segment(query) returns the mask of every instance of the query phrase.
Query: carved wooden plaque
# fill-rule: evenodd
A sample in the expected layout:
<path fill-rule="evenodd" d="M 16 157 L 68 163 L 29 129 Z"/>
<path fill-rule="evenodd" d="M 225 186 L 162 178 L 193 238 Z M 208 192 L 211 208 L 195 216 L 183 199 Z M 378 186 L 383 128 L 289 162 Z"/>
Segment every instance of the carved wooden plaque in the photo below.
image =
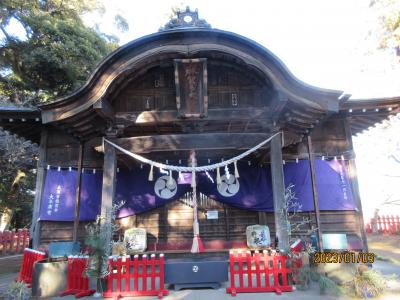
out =
<path fill-rule="evenodd" d="M 174 60 L 175 72 L 176 98 L 176 102 L 179 116 L 184 118 L 197 117 L 206 117 L 207 115 L 208 104 L 207 85 L 207 60 L 203 57 L 198 59 L 178 59 Z"/>

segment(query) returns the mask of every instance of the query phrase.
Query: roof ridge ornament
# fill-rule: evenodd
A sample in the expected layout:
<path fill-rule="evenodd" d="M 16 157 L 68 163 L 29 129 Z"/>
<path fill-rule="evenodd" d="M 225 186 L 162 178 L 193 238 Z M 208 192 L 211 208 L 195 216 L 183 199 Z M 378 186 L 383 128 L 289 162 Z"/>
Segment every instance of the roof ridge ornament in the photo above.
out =
<path fill-rule="evenodd" d="M 198 9 L 195 9 L 195 11 L 190 10 L 189 6 L 188 5 L 184 11 L 178 10 L 176 13 L 176 17 L 174 17 L 167 23 L 162 27 L 161 27 L 159 31 L 164 31 L 183 28 L 181 29 L 188 28 L 211 28 L 211 25 L 207 23 L 204 19 L 199 19 L 198 13 Z"/>

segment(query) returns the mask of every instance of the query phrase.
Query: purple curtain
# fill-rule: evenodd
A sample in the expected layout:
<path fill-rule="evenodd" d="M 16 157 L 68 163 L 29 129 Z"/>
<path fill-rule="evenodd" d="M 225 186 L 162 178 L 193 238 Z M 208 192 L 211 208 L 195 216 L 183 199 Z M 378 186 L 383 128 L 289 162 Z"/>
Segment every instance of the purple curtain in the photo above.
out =
<path fill-rule="evenodd" d="M 205 173 L 199 173 L 198 186 L 198 191 L 213 199 L 242 209 L 246 209 L 258 211 L 273 211 L 272 191 L 271 178 L 271 174 L 270 169 L 250 166 L 246 163 L 238 163 L 238 168 L 240 177 L 237 181 L 234 177 L 234 171 L 231 165 L 229 169 L 230 179 L 226 180 L 226 175 L 224 169 L 220 167 L 220 172 L 223 180 L 222 187 L 218 188 L 216 182 L 216 171 L 210 172 L 208 177 Z M 236 192 L 237 186 L 239 186 L 239 188 Z"/>
<path fill-rule="evenodd" d="M 354 202 L 352 191 L 349 179 L 347 174 L 345 162 L 332 160 L 332 161 L 315 160 L 315 165 L 317 189 L 320 210 L 355 210 L 356 206 Z"/>
<path fill-rule="evenodd" d="M 356 208 L 353 198 L 351 186 L 346 171 L 346 162 L 333 160 L 327 161 L 315 159 L 316 185 L 320 210 L 353 210 Z M 308 160 L 301 160 L 297 163 L 293 162 L 284 165 L 284 169 L 285 185 L 293 184 L 296 198 L 298 202 L 302 204 L 302 211 L 313 211 L 314 209 L 312 189 L 311 174 Z"/>
<path fill-rule="evenodd" d="M 116 195 L 115 198 L 117 202 L 125 201 L 125 203 L 118 213 L 119 218 L 137 214 L 156 208 L 178 199 L 191 189 L 189 184 L 179 184 L 177 172 L 173 172 L 174 184 L 170 189 L 167 187 L 168 181 L 164 180 L 158 180 L 163 176 L 167 176 L 169 175 L 160 173 L 159 168 L 154 168 L 154 181 L 149 181 L 148 179 L 150 167 L 144 165 L 142 169 L 128 170 L 121 170 L 117 175 Z M 156 191 L 160 194 L 158 196 Z"/>
<path fill-rule="evenodd" d="M 229 169 L 229 180 L 224 169 L 220 169 L 223 182 L 218 189 L 216 183 L 216 172 L 199 173 L 197 187 L 198 191 L 216 200 L 239 208 L 257 211 L 272 212 L 273 208 L 271 174 L 269 167 L 255 167 L 239 162 L 238 167 L 240 177 L 238 181 L 233 177 L 234 171 L 231 165 Z M 189 173 L 187 178 L 178 178 L 178 174 L 174 172 L 172 185 L 168 179 L 168 175 L 160 172 L 157 168 L 154 168 L 154 181 L 148 181 L 149 165 L 140 169 L 130 170 L 121 170 L 117 175 L 115 202 L 125 201 L 125 203 L 118 213 L 118 218 L 141 213 L 164 205 L 178 199 L 191 189 L 190 185 L 191 177 Z M 355 206 L 349 181 L 346 171 L 346 166 L 344 162 L 335 160 L 329 161 L 315 160 L 317 191 L 321 210 L 354 210 Z M 40 214 L 41 220 L 67 221 L 73 220 L 75 204 L 76 170 L 70 171 L 47 170 Z M 284 164 L 284 173 L 285 185 L 293 184 L 297 200 L 302 206 L 303 211 L 314 211 L 309 161 L 292 162 Z M 94 220 L 100 212 L 102 177 L 102 172 L 84 172 L 82 178 L 80 220 Z"/>
<path fill-rule="evenodd" d="M 63 170 L 59 171 L 52 169 L 46 171 L 45 183 L 43 192 L 40 213 L 40 219 L 48 221 L 74 221 L 75 201 L 77 174 L 77 170 Z M 82 177 L 81 202 L 80 211 L 80 220 L 84 221 L 93 220 L 95 219 L 100 210 L 101 198 L 102 171 L 95 174 L 92 172 L 83 172 Z"/>

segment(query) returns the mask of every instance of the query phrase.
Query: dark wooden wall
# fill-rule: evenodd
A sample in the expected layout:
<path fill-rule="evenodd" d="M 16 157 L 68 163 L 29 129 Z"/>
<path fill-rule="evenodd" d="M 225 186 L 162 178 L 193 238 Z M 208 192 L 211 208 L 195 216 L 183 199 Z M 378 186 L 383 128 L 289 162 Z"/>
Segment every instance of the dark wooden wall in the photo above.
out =
<path fill-rule="evenodd" d="M 58 129 L 53 128 L 49 128 L 48 132 L 47 149 L 47 155 L 46 164 L 53 166 L 59 166 L 65 168 L 72 167 L 76 168 L 78 164 L 78 160 L 79 142 L 66 132 Z M 83 168 L 103 168 L 103 154 L 99 153 L 95 151 L 92 145 L 87 144 L 84 146 L 83 161 Z"/>
<path fill-rule="evenodd" d="M 214 60 L 207 61 L 208 69 L 208 84 L 209 108 L 250 107 L 265 107 L 269 105 L 273 93 L 271 86 L 257 76 L 249 74 L 246 70 L 241 69 L 233 64 Z M 134 77 L 130 80 L 127 80 L 110 99 L 116 112 L 127 112 L 153 110 L 177 110 L 176 106 L 174 76 L 174 69 L 172 65 L 168 65 L 173 61 L 165 62 L 166 66 L 159 66 L 153 68 L 138 78 Z M 232 101 L 232 94 L 236 94 L 237 106 Z"/>
<path fill-rule="evenodd" d="M 346 119 L 332 117 L 322 123 L 316 125 L 311 134 L 314 153 L 318 156 L 324 155 L 327 156 L 332 156 L 336 155 L 339 156 L 344 153 L 347 159 L 353 150 L 351 142 L 346 132 Z M 300 159 L 308 157 L 307 139 L 303 139 L 303 141 L 297 144 L 284 148 L 283 153 L 284 159 L 292 159 L 299 157 Z"/>
<path fill-rule="evenodd" d="M 275 94 L 272 86 L 269 81 L 254 72 L 249 72 L 244 66 L 231 62 L 214 59 L 207 60 L 209 109 L 236 108 L 261 108 L 267 110 Z M 109 95 L 109 100 L 116 114 L 149 111 L 176 111 L 174 68 L 171 60 L 162 63 L 144 72 L 126 79 L 115 92 Z M 156 246 L 166 245 L 176 249 L 186 249 L 193 239 L 193 208 L 181 202 L 177 201 L 131 218 L 125 218 L 119 221 L 122 227 L 121 236 L 124 229 L 134 226 L 145 228 L 148 233 L 148 243 Z M 247 226 L 261 223 L 269 225 L 272 241 L 275 233 L 275 222 L 273 213 L 260 214 L 256 212 L 242 210 L 215 202 L 209 201 L 207 205 L 199 208 L 200 234 L 204 242 L 223 241 L 245 241 L 245 231 Z M 340 155 L 345 153 L 347 158 L 352 155 L 352 146 L 349 135 L 346 131 L 346 120 L 334 116 L 316 125 L 311 134 L 314 152 L 318 155 Z M 49 128 L 46 154 L 47 160 L 44 164 L 65 167 L 77 167 L 79 143 L 68 132 L 59 129 Z M 360 220 L 355 211 L 322 211 L 321 216 L 322 232 L 344 232 L 360 236 Z M 192 127 L 177 123 L 152 125 L 142 130 L 134 121 L 124 132 L 124 136 L 182 133 L 192 130 Z M 72 236 L 72 222 L 41 222 L 41 242 L 45 244 L 54 240 L 70 240 Z M 244 127 L 249 132 L 265 132 L 265 127 L 254 127 L 248 126 L 253 120 L 243 120 L 239 122 L 228 120 L 213 123 L 205 120 L 204 131 L 214 132 L 235 132 L 235 124 L 245 124 L 236 131 L 242 132 Z M 92 143 L 84 146 L 83 168 L 103 168 L 103 155 L 95 151 Z M 306 138 L 304 141 L 283 149 L 283 159 L 308 158 Z M 204 212 L 208 210 L 218 210 L 220 217 L 216 220 L 207 220 Z M 83 223 L 79 228 L 78 239 L 83 241 L 85 233 Z M 314 214 L 304 213 L 308 217 L 315 221 Z M 120 167 L 123 163 L 123 157 L 119 157 Z M 169 159 L 168 152 L 165 152 L 165 159 Z M 269 156 L 265 155 L 264 160 L 268 161 Z M 305 232 L 310 228 L 303 228 Z M 285 108 L 290 112 L 290 107 Z"/>

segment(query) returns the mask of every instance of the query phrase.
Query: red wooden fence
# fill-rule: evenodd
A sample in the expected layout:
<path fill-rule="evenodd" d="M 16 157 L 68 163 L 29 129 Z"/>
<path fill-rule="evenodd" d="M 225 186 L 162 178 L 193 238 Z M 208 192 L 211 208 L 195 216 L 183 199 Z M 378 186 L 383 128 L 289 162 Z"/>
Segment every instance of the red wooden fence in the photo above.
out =
<path fill-rule="evenodd" d="M 379 233 L 394 235 L 400 235 L 400 219 L 399 215 L 395 216 L 391 215 L 392 216 L 378 216 L 376 222 L 374 218 L 372 218 L 368 224 L 366 224 L 365 228 L 367 233 L 370 233 L 374 232 L 374 227 L 376 227 L 376 232 Z"/>
<path fill-rule="evenodd" d="M 85 296 L 89 296 L 96 292 L 95 290 L 89 289 L 89 282 L 88 278 L 85 273 L 88 261 L 88 257 L 76 256 L 68 256 L 67 279 L 67 289 L 60 294 L 60 296 L 75 295 L 75 298 L 80 298 Z"/>
<path fill-rule="evenodd" d="M 164 295 L 168 295 L 168 290 L 164 289 L 164 255 L 160 254 L 159 259 L 157 259 L 153 253 L 149 261 L 147 256 L 143 255 L 141 261 L 138 255 L 135 255 L 132 261 L 129 256 L 116 258 L 117 259 L 109 258 L 109 264 L 110 272 L 107 278 L 107 290 L 103 293 L 103 297 L 111 297 L 116 298 L 134 296 L 157 296 L 161 299 Z"/>
<path fill-rule="evenodd" d="M 289 284 L 289 276 L 291 273 L 291 269 L 287 265 L 289 262 L 289 257 L 277 254 L 271 254 L 266 251 L 261 252 L 255 251 L 253 256 L 249 250 L 246 253 L 230 251 L 230 264 L 229 268 L 230 276 L 230 287 L 226 289 L 226 293 L 231 293 L 234 297 L 237 293 L 260 292 L 275 292 L 280 295 L 283 292 L 288 292 L 293 291 L 293 287 Z"/>
<path fill-rule="evenodd" d="M 28 229 L 18 229 L 20 230 L 6 231 L 0 232 L 0 255 L 13 254 L 21 253 L 23 252 L 25 248 L 29 246 L 29 240 L 30 236 L 29 231 Z"/>
<path fill-rule="evenodd" d="M 36 261 L 42 260 L 46 258 L 46 254 L 44 252 L 38 251 L 32 249 L 26 248 L 24 251 L 20 272 L 18 277 L 15 281 L 21 281 L 28 284 L 29 285 L 29 287 L 32 282 L 32 278 L 33 268 Z"/>

